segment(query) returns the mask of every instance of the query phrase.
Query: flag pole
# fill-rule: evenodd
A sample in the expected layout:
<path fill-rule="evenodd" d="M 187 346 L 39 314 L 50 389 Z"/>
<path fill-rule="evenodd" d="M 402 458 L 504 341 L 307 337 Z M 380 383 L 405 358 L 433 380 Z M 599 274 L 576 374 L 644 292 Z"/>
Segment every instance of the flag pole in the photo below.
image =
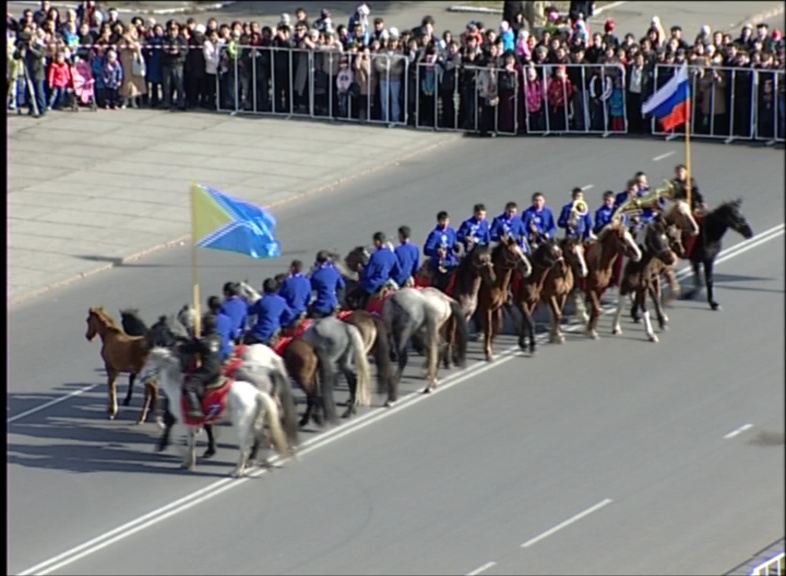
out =
<path fill-rule="evenodd" d="M 198 275 L 198 260 L 196 231 L 195 227 L 196 219 L 195 185 L 193 185 L 191 191 L 192 240 L 191 242 L 192 260 L 192 293 L 193 307 L 195 311 L 194 326 L 194 333 L 196 337 L 200 337 L 200 324 L 201 320 L 200 309 L 200 293 Z"/>
<path fill-rule="evenodd" d="M 688 207 L 692 212 L 692 198 L 691 177 L 692 173 L 691 166 L 690 143 L 691 119 L 691 111 L 690 107 L 691 103 L 690 83 L 690 79 L 688 79 L 688 98 L 684 101 L 685 111 L 685 162 L 687 175 L 686 182 L 686 187 Z"/>

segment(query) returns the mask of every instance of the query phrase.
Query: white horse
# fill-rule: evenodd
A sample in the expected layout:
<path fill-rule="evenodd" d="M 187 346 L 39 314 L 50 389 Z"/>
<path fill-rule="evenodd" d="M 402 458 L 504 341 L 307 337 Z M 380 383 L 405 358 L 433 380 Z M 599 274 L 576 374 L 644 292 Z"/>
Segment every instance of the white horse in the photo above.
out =
<path fill-rule="evenodd" d="M 276 403 L 269 394 L 258 389 L 251 383 L 240 381 L 233 381 L 228 392 L 226 407 L 229 413 L 229 419 L 237 432 L 240 454 L 236 468 L 230 473 L 234 477 L 244 476 L 247 467 L 249 453 L 256 439 L 262 433 L 266 415 L 272 441 L 278 454 L 283 458 L 288 458 L 291 454 L 281 423 Z M 193 471 L 196 463 L 195 447 L 196 435 L 201 426 L 184 424 L 181 386 L 183 375 L 181 371 L 179 358 L 168 349 L 157 347 L 150 351 L 140 375 L 142 382 L 146 383 L 156 376 L 160 387 L 169 399 L 169 410 L 176 419 L 176 426 L 183 426 L 186 432 L 187 444 L 182 467 Z"/>

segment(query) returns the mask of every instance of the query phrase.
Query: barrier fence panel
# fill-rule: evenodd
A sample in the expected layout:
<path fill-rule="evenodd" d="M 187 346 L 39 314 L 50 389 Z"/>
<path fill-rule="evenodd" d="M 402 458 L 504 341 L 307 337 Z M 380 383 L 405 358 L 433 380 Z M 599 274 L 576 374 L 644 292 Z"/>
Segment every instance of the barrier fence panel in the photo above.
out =
<path fill-rule="evenodd" d="M 770 559 L 754 567 L 751 572 L 751 576 L 768 576 L 775 575 L 782 576 L 786 571 L 786 553 L 783 552 Z"/>
<path fill-rule="evenodd" d="M 758 69 L 756 76 L 756 88 L 755 93 L 756 111 L 754 139 L 771 144 L 775 142 L 778 124 L 777 107 L 778 109 L 777 80 L 777 71 L 769 69 Z"/>
<path fill-rule="evenodd" d="M 460 78 L 463 68 L 450 61 L 438 60 L 434 62 L 420 62 L 415 65 L 417 86 L 415 90 L 415 105 L 414 124 L 416 128 L 422 128 L 447 131 L 462 130 L 461 121 L 461 107 Z"/>
<path fill-rule="evenodd" d="M 779 142 L 784 142 L 784 137 L 786 133 L 786 78 L 783 70 L 779 70 L 775 75 L 775 90 L 777 102 L 776 111 L 776 129 L 775 140 Z"/>

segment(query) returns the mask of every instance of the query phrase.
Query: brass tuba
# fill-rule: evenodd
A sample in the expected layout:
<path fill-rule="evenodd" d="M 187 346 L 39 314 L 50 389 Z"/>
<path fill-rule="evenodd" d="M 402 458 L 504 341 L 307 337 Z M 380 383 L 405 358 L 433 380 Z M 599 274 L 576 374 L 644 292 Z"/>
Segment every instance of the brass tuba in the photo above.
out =
<path fill-rule="evenodd" d="M 655 189 L 651 190 L 641 197 L 628 197 L 626 201 L 615 210 L 611 221 L 617 221 L 624 215 L 631 217 L 639 216 L 646 208 L 658 210 L 659 203 L 662 198 L 673 200 L 675 196 L 676 188 L 672 182 L 668 181 L 664 181 L 662 185 Z"/>
<path fill-rule="evenodd" d="M 575 227 L 579 219 L 583 217 L 588 213 L 589 209 L 587 203 L 583 200 L 578 199 L 573 202 L 571 209 L 570 215 L 568 219 L 568 227 Z"/>

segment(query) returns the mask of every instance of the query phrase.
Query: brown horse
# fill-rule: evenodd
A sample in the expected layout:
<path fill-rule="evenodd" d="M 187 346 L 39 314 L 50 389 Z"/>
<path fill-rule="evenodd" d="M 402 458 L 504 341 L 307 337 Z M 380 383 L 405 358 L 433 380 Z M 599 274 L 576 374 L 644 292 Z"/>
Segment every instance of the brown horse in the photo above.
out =
<path fill-rule="evenodd" d="M 677 262 L 677 256 L 672 252 L 664 223 L 657 220 L 645 226 L 642 256 L 639 260 L 628 261 L 625 265 L 620 284 L 619 297 L 613 324 L 612 334 L 616 335 L 622 333 L 619 321 L 625 300 L 623 296 L 632 294 L 637 305 L 641 309 L 643 314 L 646 333 L 651 342 L 659 342 L 652 328 L 649 311 L 646 306 L 647 295 L 652 295 L 659 267 L 658 261 L 665 265 L 670 266 Z M 663 317 L 659 299 L 655 298 L 654 304 L 660 320 Z M 665 322 L 661 320 L 661 328 L 665 328 Z"/>
<path fill-rule="evenodd" d="M 493 361 L 493 340 L 497 333 L 501 331 L 503 306 L 507 304 L 508 291 L 514 271 L 520 271 L 523 278 L 527 278 L 532 272 L 532 265 L 513 236 L 504 235 L 490 253 L 496 281 L 491 284 L 481 283 L 478 295 L 478 308 L 482 321 L 484 333 L 484 353 L 487 361 Z"/>
<path fill-rule="evenodd" d="M 518 308 L 522 316 L 519 331 L 518 344 L 521 350 L 526 350 L 526 337 L 529 336 L 529 351 L 532 356 L 536 353 L 534 323 L 531 319 L 540 300 L 545 281 L 557 264 L 564 261 L 562 250 L 555 239 L 544 239 L 531 255 L 530 260 L 532 267 L 532 274 L 520 280 L 514 290 L 513 301 Z"/>
<path fill-rule="evenodd" d="M 107 374 L 107 382 L 109 391 L 108 408 L 109 419 L 113 420 L 116 416 L 118 411 L 116 380 L 120 374 L 127 373 L 134 376 L 139 373 L 144 366 L 148 351 L 144 337 L 130 337 L 118 327 L 102 306 L 92 308 L 88 311 L 86 339 L 91 342 L 97 335 L 101 336 L 102 343 L 101 354 Z M 143 408 L 137 424 L 145 421 L 151 406 L 157 405 L 157 387 L 153 385 L 146 386 Z"/>
<path fill-rule="evenodd" d="M 601 231 L 596 240 L 587 250 L 587 260 L 588 274 L 582 287 L 592 307 L 586 330 L 586 334 L 594 339 L 598 339 L 597 326 L 602 311 L 601 304 L 601 297 L 611 282 L 614 266 L 618 258 L 626 256 L 637 262 L 641 259 L 642 255 L 640 250 L 627 227 L 620 220 L 609 224 Z"/>
<path fill-rule="evenodd" d="M 307 396 L 307 406 L 306 411 L 299 423 L 301 427 L 306 425 L 311 417 L 318 426 L 324 426 L 323 414 L 329 424 L 339 423 L 336 414 L 336 406 L 333 394 L 336 378 L 333 364 L 324 352 L 301 338 L 295 338 L 286 347 L 282 355 L 289 376 L 297 383 Z"/>
<path fill-rule="evenodd" d="M 580 279 L 586 278 L 588 271 L 585 258 L 585 251 L 584 244 L 578 239 L 571 237 L 567 237 L 558 242 L 562 252 L 563 260 L 549 270 L 541 292 L 541 300 L 549 303 L 552 318 L 550 336 L 550 343 L 563 343 L 565 339 L 560 330 L 560 324 L 563 316 L 563 312 L 568 296 L 574 293 L 575 281 L 576 276 Z"/>
<path fill-rule="evenodd" d="M 478 295 L 482 281 L 492 286 L 496 280 L 489 247 L 485 246 L 478 246 L 461 259 L 450 275 L 447 285 L 446 293 L 458 302 L 465 314 L 467 321 L 475 314 L 478 304 Z M 427 257 L 417 274 L 423 278 L 429 280 L 432 276 L 431 259 Z"/>
<path fill-rule="evenodd" d="M 364 344 L 365 354 L 373 354 L 377 372 L 377 393 L 388 393 L 388 403 L 392 403 L 398 400 L 398 383 L 395 378 L 391 360 L 391 349 L 389 337 L 383 321 L 378 317 L 363 310 L 356 310 L 348 314 L 339 316 L 343 321 L 355 326 L 360 333 Z"/>

